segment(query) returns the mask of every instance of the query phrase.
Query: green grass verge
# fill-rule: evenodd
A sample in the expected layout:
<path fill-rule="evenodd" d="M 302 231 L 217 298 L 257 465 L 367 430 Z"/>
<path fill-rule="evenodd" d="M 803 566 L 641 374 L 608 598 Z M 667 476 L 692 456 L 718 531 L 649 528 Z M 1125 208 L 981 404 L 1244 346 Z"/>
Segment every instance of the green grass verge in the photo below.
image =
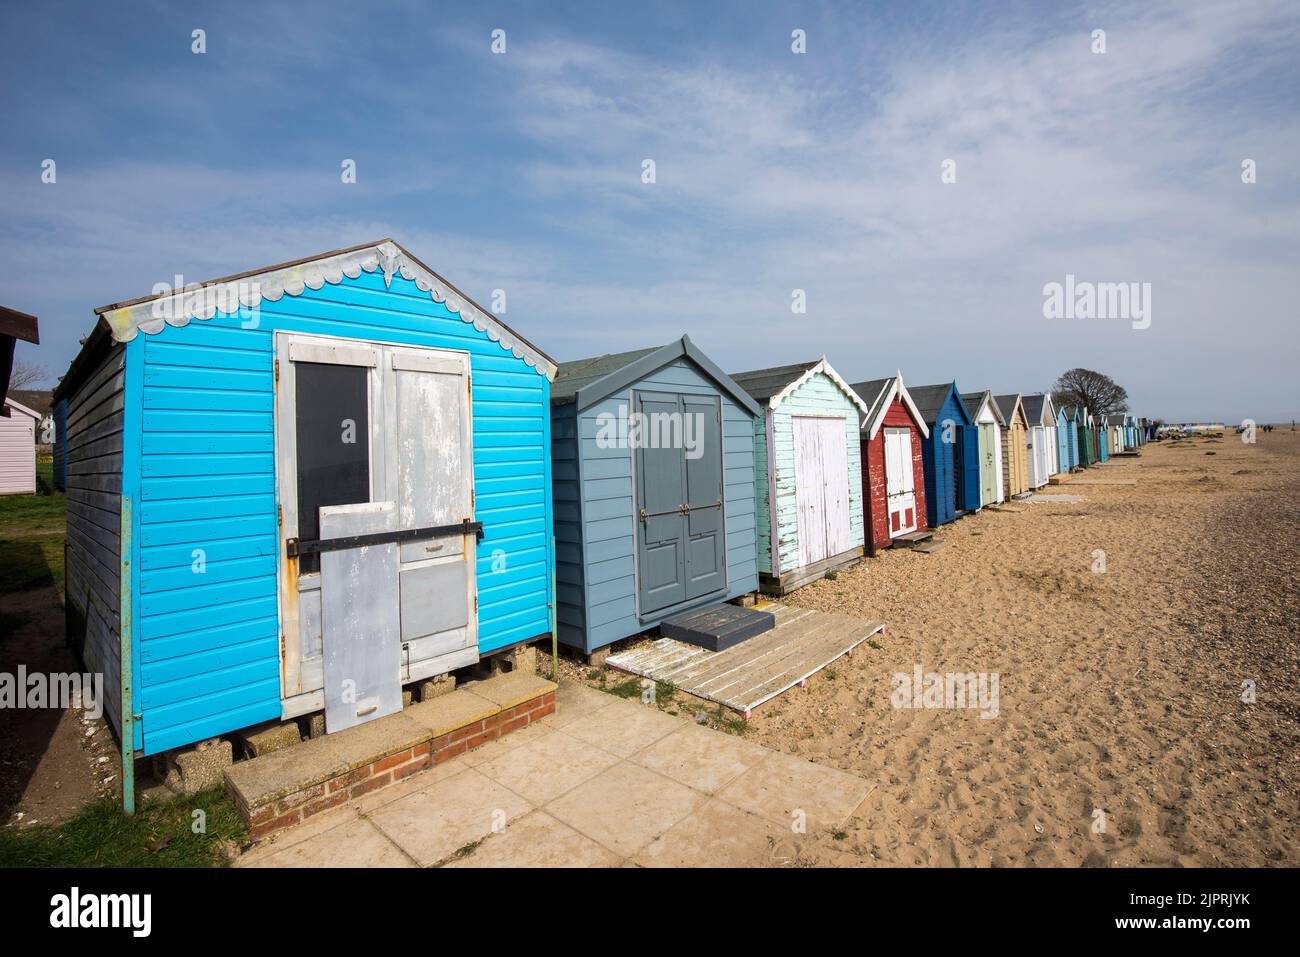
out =
<path fill-rule="evenodd" d="M 233 801 L 222 790 L 217 789 L 197 795 L 166 801 L 149 801 L 137 807 L 135 815 L 124 814 L 115 800 L 109 799 L 84 808 L 77 816 L 60 826 L 0 827 L 0 868 L 29 867 L 89 868 L 94 867 L 222 867 L 229 863 L 222 844 L 229 841 L 240 847 L 247 841 L 247 829 Z M 195 833 L 196 811 L 203 811 L 204 832 Z"/>
<path fill-rule="evenodd" d="M 64 589 L 65 495 L 60 494 L 8 496 L 0 498 L 0 595 L 51 585 Z"/>

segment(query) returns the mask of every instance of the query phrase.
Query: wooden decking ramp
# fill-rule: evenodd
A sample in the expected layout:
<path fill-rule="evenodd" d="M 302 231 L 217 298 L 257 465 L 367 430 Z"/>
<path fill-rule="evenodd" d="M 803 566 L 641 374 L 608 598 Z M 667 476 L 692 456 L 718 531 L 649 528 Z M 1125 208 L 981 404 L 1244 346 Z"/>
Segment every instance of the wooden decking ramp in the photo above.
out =
<path fill-rule="evenodd" d="M 885 623 L 772 603 L 760 608 L 773 613 L 777 621 L 774 629 L 717 653 L 666 637 L 608 658 L 608 666 L 654 680 L 671 682 L 682 692 L 726 706 L 747 716 L 754 708 L 795 686 L 884 629 Z"/>

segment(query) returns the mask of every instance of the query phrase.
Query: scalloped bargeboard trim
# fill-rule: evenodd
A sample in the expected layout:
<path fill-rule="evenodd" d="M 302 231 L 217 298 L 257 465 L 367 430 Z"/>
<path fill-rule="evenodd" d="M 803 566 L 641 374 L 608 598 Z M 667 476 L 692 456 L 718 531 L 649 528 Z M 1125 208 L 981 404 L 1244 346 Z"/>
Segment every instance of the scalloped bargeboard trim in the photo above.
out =
<path fill-rule="evenodd" d="M 219 313 L 234 313 L 240 308 L 257 308 L 262 301 L 278 302 L 285 294 L 296 297 L 308 289 L 316 290 L 380 269 L 387 287 L 395 274 L 413 282 L 420 290 L 497 343 L 502 348 L 553 381 L 557 366 L 481 309 L 449 288 L 444 281 L 407 256 L 399 246 L 388 241 L 307 262 L 209 285 L 189 287 L 181 291 L 103 312 L 103 316 L 115 341 L 130 342 L 140 331 L 155 335 L 168 326 L 183 327 L 193 320 L 209 320 Z"/>

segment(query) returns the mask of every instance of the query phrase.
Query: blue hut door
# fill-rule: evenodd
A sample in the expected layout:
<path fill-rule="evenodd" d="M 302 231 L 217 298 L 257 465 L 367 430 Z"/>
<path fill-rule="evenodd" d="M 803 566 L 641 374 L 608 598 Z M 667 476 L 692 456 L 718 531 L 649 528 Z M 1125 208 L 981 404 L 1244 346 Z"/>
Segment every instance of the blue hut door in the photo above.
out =
<path fill-rule="evenodd" d="M 723 523 L 720 401 L 717 396 L 691 396 L 666 393 L 635 392 L 633 398 L 638 427 L 632 438 L 637 487 L 637 567 L 639 610 L 645 616 L 680 603 L 721 591 L 726 586 L 725 535 Z"/>
<path fill-rule="evenodd" d="M 284 716 L 325 709 L 327 730 L 335 731 L 400 709 L 400 683 L 442 673 L 477 661 L 475 537 L 464 524 L 473 520 L 472 438 L 469 399 L 469 359 L 467 353 L 279 332 L 276 341 L 276 476 L 281 518 L 280 603 Z M 350 542 L 357 535 L 372 536 L 363 545 Z"/>

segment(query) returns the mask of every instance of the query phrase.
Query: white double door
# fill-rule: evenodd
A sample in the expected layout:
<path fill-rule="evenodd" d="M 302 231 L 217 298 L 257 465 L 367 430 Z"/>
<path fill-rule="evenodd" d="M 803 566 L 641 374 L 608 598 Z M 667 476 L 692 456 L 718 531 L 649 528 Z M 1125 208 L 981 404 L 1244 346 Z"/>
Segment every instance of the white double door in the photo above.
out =
<path fill-rule="evenodd" d="M 284 712 L 287 717 L 325 708 L 327 729 L 332 731 L 400 710 L 401 683 L 447 672 L 477 661 L 476 535 L 463 524 L 474 519 L 469 355 L 464 352 L 280 332 L 276 338 L 276 476 L 281 515 L 279 577 Z"/>
<path fill-rule="evenodd" d="M 792 416 L 795 463 L 795 478 L 800 567 L 807 566 L 850 550 L 853 546 L 849 510 L 849 484 L 846 421 L 842 417 Z"/>
<path fill-rule="evenodd" d="M 890 538 L 895 537 L 917 530 L 914 464 L 912 449 L 912 434 L 910 429 L 884 428 L 885 467 Z"/>

